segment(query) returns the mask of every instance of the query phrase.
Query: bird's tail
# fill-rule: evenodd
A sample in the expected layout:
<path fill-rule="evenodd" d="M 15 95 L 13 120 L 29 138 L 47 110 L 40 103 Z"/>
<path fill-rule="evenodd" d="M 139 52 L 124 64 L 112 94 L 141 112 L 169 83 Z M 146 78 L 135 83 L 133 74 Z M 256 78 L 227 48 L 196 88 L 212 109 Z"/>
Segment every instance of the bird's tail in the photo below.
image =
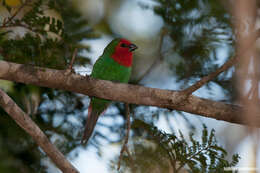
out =
<path fill-rule="evenodd" d="M 99 113 L 95 111 L 92 111 L 92 106 L 89 106 L 87 119 L 86 121 L 84 133 L 81 141 L 82 144 L 87 143 L 92 134 L 93 131 L 98 119 L 99 115 Z"/>

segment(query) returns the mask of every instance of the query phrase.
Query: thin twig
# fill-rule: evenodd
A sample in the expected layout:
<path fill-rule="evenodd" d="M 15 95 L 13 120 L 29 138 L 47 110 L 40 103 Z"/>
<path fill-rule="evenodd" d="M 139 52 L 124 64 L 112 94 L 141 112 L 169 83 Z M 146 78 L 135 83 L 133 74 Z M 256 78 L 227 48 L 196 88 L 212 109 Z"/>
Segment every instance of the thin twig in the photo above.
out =
<path fill-rule="evenodd" d="M 64 173 L 79 173 L 79 172 L 66 158 L 48 139 L 47 137 L 28 115 L 10 98 L 4 91 L 0 89 L 0 105 L 14 120 L 19 126 L 25 130 L 52 160 L 60 170 Z"/>
<path fill-rule="evenodd" d="M 72 70 L 73 64 L 74 64 L 77 53 L 78 52 L 78 48 L 75 48 L 74 50 L 70 64 L 68 68 L 71 72 Z"/>
<path fill-rule="evenodd" d="M 14 24 L 4 25 L 6 26 L 1 26 L 1 28 L 9 28 L 18 27 L 22 27 L 30 31 L 35 33 L 40 31 L 42 30 L 36 29 L 35 29 L 31 27 L 28 25 L 20 23 L 12 23 Z"/>
<path fill-rule="evenodd" d="M 127 120 L 126 127 L 127 125 L 127 130 L 124 142 L 120 152 L 120 154 L 118 162 L 118 167 L 117 169 L 119 172 L 120 168 L 120 163 L 122 159 L 123 155 L 123 152 L 126 151 L 129 157 L 130 155 L 130 153 L 127 146 L 129 137 L 130 130 L 131 128 L 130 117 L 130 113 L 129 104 L 126 103 L 125 105 L 126 111 Z"/>
<path fill-rule="evenodd" d="M 163 59 L 163 55 L 161 51 L 162 49 L 163 42 L 164 36 L 168 33 L 166 29 L 164 28 L 163 27 L 162 32 L 160 37 L 159 46 L 159 56 L 157 56 L 150 67 L 134 82 L 137 83 L 138 83 L 146 76 L 155 68 L 158 63 L 159 61 L 160 63 Z"/>
<path fill-rule="evenodd" d="M 128 155 L 129 158 L 132 163 L 134 162 L 132 161 L 134 161 L 128 148 L 127 146 L 125 149 L 125 150 Z"/>
<path fill-rule="evenodd" d="M 230 59 L 219 68 L 215 71 L 204 77 L 200 80 L 191 86 L 186 89 L 183 90 L 184 93 L 188 95 L 192 94 L 194 92 L 210 81 L 221 73 L 225 71 L 231 67 L 238 62 L 238 57 L 241 56 L 241 55 L 238 55 Z M 247 45 L 252 46 L 253 43 L 254 44 L 258 37 L 259 39 L 260 35 L 260 29 L 259 29 L 253 34 L 256 36 L 254 40 L 249 44 Z M 242 56 L 244 54 L 246 53 L 248 49 L 244 49 L 244 51 L 242 51 Z"/>
<path fill-rule="evenodd" d="M 233 66 L 233 65 L 238 62 L 236 61 L 238 60 L 237 57 L 235 57 L 230 59 L 219 68 L 215 71 L 204 77 L 200 80 L 191 86 L 186 89 L 183 90 L 184 93 L 188 95 L 192 94 L 194 92 L 210 81 L 221 73 Z"/>
<path fill-rule="evenodd" d="M 2 27 L 5 27 L 6 25 L 7 24 L 13 20 L 14 18 L 15 17 L 16 17 L 19 12 L 23 9 L 25 5 L 28 5 L 26 4 L 30 1 L 29 0 L 25 0 L 27 1 L 23 3 L 18 9 L 19 10 L 16 10 L 14 14 L 9 18 L 8 19 L 6 22 L 5 20 Z"/>
<path fill-rule="evenodd" d="M 127 146 L 125 149 L 125 150 L 131 163 L 130 167 L 131 167 L 133 173 L 135 173 L 136 172 L 136 168 L 134 163 L 134 159 L 133 159 L 129 150 Z"/>

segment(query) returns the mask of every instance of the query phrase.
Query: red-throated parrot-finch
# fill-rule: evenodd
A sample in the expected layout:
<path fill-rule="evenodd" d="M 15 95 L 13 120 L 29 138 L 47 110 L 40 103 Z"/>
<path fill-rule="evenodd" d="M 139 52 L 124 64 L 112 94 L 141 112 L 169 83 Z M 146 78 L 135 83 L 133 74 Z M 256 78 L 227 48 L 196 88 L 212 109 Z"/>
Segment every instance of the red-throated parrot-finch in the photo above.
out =
<path fill-rule="evenodd" d="M 138 47 L 129 41 L 125 39 L 120 39 L 118 38 L 111 41 L 104 50 L 103 54 L 99 57 L 95 64 L 94 64 L 92 72 L 90 76 L 93 78 L 114 81 L 124 83 L 128 83 L 131 73 L 131 69 L 133 56 L 132 52 Z M 81 143 L 87 143 L 92 133 L 97 122 L 99 116 L 104 112 L 111 102 L 111 101 L 94 97 L 92 97 L 90 101 L 90 105 L 89 105 L 84 134 Z"/>

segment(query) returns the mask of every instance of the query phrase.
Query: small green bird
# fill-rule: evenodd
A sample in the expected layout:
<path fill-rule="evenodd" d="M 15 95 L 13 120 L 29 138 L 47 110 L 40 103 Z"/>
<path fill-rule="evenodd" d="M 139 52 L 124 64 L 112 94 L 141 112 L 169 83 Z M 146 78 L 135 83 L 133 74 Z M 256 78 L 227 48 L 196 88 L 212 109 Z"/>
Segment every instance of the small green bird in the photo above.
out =
<path fill-rule="evenodd" d="M 92 72 L 90 76 L 97 79 L 115 81 L 123 83 L 128 83 L 131 73 L 132 62 L 133 56 L 132 52 L 138 47 L 129 41 L 125 39 L 117 39 L 119 38 L 112 40 L 104 50 L 103 54 L 99 58 L 94 65 Z M 88 114 L 86 122 L 84 134 L 81 143 L 87 143 L 93 131 L 99 116 L 104 112 L 111 102 L 111 101 L 94 97 L 92 97 L 90 103 L 88 110 Z"/>

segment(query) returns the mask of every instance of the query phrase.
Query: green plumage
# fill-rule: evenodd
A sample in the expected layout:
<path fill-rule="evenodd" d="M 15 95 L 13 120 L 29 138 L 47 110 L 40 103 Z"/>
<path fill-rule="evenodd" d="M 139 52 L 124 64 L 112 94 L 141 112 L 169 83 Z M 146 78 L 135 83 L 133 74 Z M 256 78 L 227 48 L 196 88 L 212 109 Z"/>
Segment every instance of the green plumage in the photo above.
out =
<path fill-rule="evenodd" d="M 120 40 L 121 39 L 114 39 L 105 49 L 103 53 L 99 58 L 94 65 L 92 72 L 90 76 L 97 79 L 107 80 L 119 82 L 124 83 L 128 83 L 131 73 L 131 67 L 126 67 L 119 64 L 111 57 L 113 54 L 117 45 L 119 44 Z M 92 97 L 91 100 L 90 105 L 88 110 L 90 114 L 88 115 L 87 120 L 86 127 L 83 138 L 87 142 L 92 133 L 98 118 L 105 110 L 107 108 L 111 101 L 94 97 Z"/>
<path fill-rule="evenodd" d="M 112 59 L 111 56 L 114 52 L 115 46 L 119 43 L 119 39 L 115 39 L 105 48 L 104 52 L 99 58 L 94 65 L 92 72 L 90 76 L 97 79 L 107 80 L 119 82 L 124 83 L 128 83 L 131 73 L 131 67 L 126 67 L 119 64 Z M 95 111 L 99 113 L 100 114 L 104 111 L 110 102 L 110 101 L 103 99 L 96 98 L 92 98 L 92 109 L 93 113 Z"/>

